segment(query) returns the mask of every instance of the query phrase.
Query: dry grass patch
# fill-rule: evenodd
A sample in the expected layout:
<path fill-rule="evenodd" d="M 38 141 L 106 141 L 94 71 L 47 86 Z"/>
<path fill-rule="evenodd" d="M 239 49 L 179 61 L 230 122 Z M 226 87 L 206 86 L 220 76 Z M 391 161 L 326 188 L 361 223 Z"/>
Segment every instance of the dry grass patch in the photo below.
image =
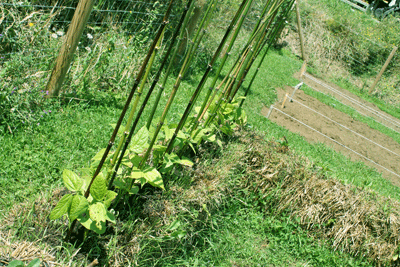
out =
<path fill-rule="evenodd" d="M 277 214 L 286 213 L 299 220 L 300 224 L 317 236 L 331 241 L 333 249 L 350 253 L 351 255 L 364 257 L 380 265 L 392 264 L 397 260 L 399 240 L 400 218 L 400 203 L 389 198 L 382 197 L 371 191 L 358 188 L 322 176 L 315 172 L 311 163 L 306 160 L 287 153 L 276 153 L 276 142 L 268 143 L 250 143 L 239 167 L 247 169 L 244 179 L 244 184 L 260 196 L 260 200 L 264 200 L 267 204 L 266 209 L 272 210 Z"/>

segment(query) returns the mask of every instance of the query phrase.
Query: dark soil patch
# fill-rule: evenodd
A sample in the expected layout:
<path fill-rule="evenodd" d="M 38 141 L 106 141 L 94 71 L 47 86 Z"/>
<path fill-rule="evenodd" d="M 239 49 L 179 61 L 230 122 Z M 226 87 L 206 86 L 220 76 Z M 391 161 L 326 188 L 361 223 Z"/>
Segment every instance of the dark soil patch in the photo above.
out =
<path fill-rule="evenodd" d="M 309 126 L 308 127 L 293 119 L 275 110 L 271 114 L 269 118 L 273 121 L 293 132 L 298 133 L 306 138 L 309 142 L 321 142 L 333 147 L 336 150 L 348 156 L 353 160 L 362 161 L 382 172 L 383 176 L 397 186 L 400 186 L 400 145 L 390 137 L 370 127 L 366 124 L 355 120 L 351 117 L 332 107 L 324 104 L 300 90 L 293 96 L 294 102 L 286 101 L 285 107 L 281 109 L 281 103 L 274 104 L 274 107 L 283 111 L 287 114 Z M 286 92 L 291 95 L 293 88 L 288 86 L 284 89 L 277 89 L 278 96 L 281 102 Z M 264 107 L 261 114 L 266 115 L 269 109 Z M 319 114 L 301 105 L 299 102 L 314 110 L 319 112 Z M 337 122 L 346 127 L 342 127 L 335 123 Z M 314 84 L 311 86 L 316 86 L 319 84 Z M 348 148 L 356 152 L 351 152 Z M 351 93 L 346 92 L 347 96 Z M 356 154 L 362 154 L 364 157 Z M 365 138 L 358 136 L 363 135 Z M 321 135 L 319 132 L 327 136 Z M 365 157 L 371 160 L 364 159 Z M 378 164 L 385 168 L 376 165 Z M 353 95 L 352 98 L 357 97 Z M 319 115 L 322 114 L 327 117 Z"/>

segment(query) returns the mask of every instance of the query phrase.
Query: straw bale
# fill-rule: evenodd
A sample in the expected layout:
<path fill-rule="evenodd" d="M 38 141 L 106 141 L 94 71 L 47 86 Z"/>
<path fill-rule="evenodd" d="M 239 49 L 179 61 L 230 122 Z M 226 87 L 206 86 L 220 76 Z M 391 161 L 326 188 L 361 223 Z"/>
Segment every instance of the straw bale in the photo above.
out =
<path fill-rule="evenodd" d="M 18 241 L 14 242 L 11 241 L 12 237 L 12 233 L 10 230 L 7 234 L 0 230 L 0 244 L 4 244 L 0 246 L 0 255 L 5 261 L 9 262 L 13 260 L 19 260 L 29 262 L 37 258 L 40 258 L 42 264 L 47 264 L 47 266 L 62 266 L 61 264 L 57 263 L 54 255 L 52 250 L 46 247 L 42 249 L 37 246 L 36 242 L 29 242 L 25 241 L 19 242 Z"/>
<path fill-rule="evenodd" d="M 344 251 L 356 256 L 362 256 L 379 265 L 393 264 L 393 258 L 396 254 L 399 243 L 400 215 L 400 203 L 391 199 L 380 196 L 374 192 L 349 185 L 345 185 L 338 181 L 330 179 L 310 170 L 310 166 L 305 166 L 300 157 L 294 155 L 289 151 L 280 154 L 281 149 L 277 149 L 277 143 L 273 142 L 268 144 L 258 145 L 252 143 L 250 147 L 245 153 L 241 165 L 246 167 L 249 175 L 258 175 L 247 185 L 252 185 L 253 190 L 262 193 L 264 198 L 273 199 L 269 204 L 273 206 L 276 213 L 289 213 L 293 217 L 299 218 L 300 224 L 306 229 L 317 235 L 329 239 L 334 250 Z"/>

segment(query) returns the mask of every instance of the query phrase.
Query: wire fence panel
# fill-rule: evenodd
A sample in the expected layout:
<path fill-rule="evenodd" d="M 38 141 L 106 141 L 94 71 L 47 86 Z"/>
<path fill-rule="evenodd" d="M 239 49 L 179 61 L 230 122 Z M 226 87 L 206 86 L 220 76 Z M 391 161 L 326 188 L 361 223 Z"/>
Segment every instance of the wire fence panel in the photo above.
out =
<path fill-rule="evenodd" d="M 51 69 L 74 13 L 78 1 L 55 1 L 7 2 L 0 2 L 0 65 L 8 71 L 8 76 L 15 72 L 23 73 L 21 79 L 25 79 L 26 87 L 43 86 Z M 70 75 L 76 76 L 73 71 L 87 73 L 95 64 L 112 62 L 111 53 L 124 50 L 134 43 L 136 47 L 144 48 L 159 26 L 164 12 L 164 6 L 157 1 L 145 1 L 119 0 L 117 1 L 96 1 L 86 28 L 78 46 L 76 57 L 86 55 L 88 63 L 83 65 L 71 67 Z M 125 56 L 117 59 L 120 66 L 127 63 L 141 50 L 137 48 L 125 53 L 117 53 Z M 106 50 L 108 54 L 108 59 L 103 55 Z M 104 68 L 110 69 L 106 64 Z M 111 76 L 117 76 L 114 72 Z"/>

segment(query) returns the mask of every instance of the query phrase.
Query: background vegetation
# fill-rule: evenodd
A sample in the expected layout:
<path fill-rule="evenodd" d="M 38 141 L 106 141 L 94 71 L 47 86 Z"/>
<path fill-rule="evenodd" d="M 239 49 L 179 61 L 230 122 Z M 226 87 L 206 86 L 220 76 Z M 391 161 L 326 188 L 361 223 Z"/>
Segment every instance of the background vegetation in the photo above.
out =
<path fill-rule="evenodd" d="M 332 241 L 310 233 L 299 221 L 287 214 L 277 214 L 272 202 L 260 202 L 259 195 L 242 185 L 252 181 L 243 170 L 231 164 L 239 161 L 239 151 L 252 148 L 253 136 L 247 141 L 236 137 L 224 140 L 223 149 L 207 144 L 192 159 L 197 162 L 194 170 L 179 169 L 171 179 L 171 192 L 163 193 L 145 187 L 134 200 L 137 205 L 127 206 L 117 225 L 103 236 L 90 235 L 85 242 L 72 245 L 62 240 L 66 226 L 66 221 L 48 222 L 48 214 L 62 193 L 61 171 L 66 168 L 74 170 L 88 165 L 95 152 L 105 145 L 112 130 L 111 124 L 115 123 L 149 41 L 156 28 L 155 22 L 164 7 L 163 2 L 154 2 L 148 19 L 152 25 L 141 25 L 133 35 L 124 25 L 104 23 L 87 29 L 68 75 L 64 93 L 57 99 L 46 100 L 43 89 L 62 37 L 58 32 L 62 25 L 56 27 L 57 31 L 49 30 L 48 13 L 33 16 L 15 28 L 15 37 L 5 33 L 5 24 L 1 24 L 0 48 L 5 58 L 1 60 L 0 81 L 0 191 L 1 215 L 0 240 L 17 246 L 25 242 L 34 242 L 36 246 L 54 256 L 53 260 L 66 264 L 82 265 L 104 255 L 100 260 L 102 265 L 181 266 L 237 266 L 249 264 L 256 266 L 276 265 L 281 266 L 372 266 L 370 259 L 331 249 Z M 400 190 L 382 178 L 379 173 L 359 162 L 352 162 L 344 156 L 321 144 L 309 144 L 303 138 L 272 123 L 259 115 L 261 108 L 276 101 L 275 88 L 299 83 L 292 75 L 300 69 L 302 63 L 288 47 L 277 46 L 268 55 L 244 105 L 249 120 L 245 130 L 256 131 L 258 138 L 271 141 L 275 148 L 271 153 L 288 150 L 296 157 L 296 163 L 313 173 L 367 190 L 372 190 L 382 196 L 400 200 Z M 379 24 L 367 15 L 352 11 L 340 2 L 308 0 L 301 6 L 304 29 L 327 40 L 313 39 L 320 50 L 315 50 L 309 44 L 311 71 L 324 76 L 320 61 L 323 57 L 356 80 L 361 76 L 373 77 L 375 73 L 347 65 L 345 59 L 357 52 L 364 65 L 377 69 L 379 63 L 369 61 L 373 55 L 384 60 L 391 48 L 372 45 L 363 37 L 351 34 L 345 43 L 340 43 L 348 28 L 370 34 L 373 41 L 383 37 L 386 44 L 398 43 L 397 22 L 391 18 Z M 224 29 L 223 25 L 233 13 L 240 1 L 222 1 L 215 15 L 215 23 L 210 28 L 189 76 L 183 82 L 181 93 L 173 106 L 167 121 L 172 121 L 178 117 L 200 78 L 199 67 L 209 60 Z M 393 83 L 393 89 L 380 86 L 372 99 L 382 106 L 393 105 L 386 110 L 398 117 L 397 86 Z M 21 21 L 38 9 L 33 8 L 23 13 L 14 8 L 4 9 L 17 21 Z M 28 56 L 27 52 L 40 46 L 54 52 L 49 54 L 40 49 L 42 57 Z M 365 90 L 346 82 L 348 88 L 366 97 Z M 293 32 L 291 27 L 287 39 L 292 48 L 296 49 Z M 258 0 L 246 25 L 251 24 L 260 5 Z M 114 5 L 106 0 L 102 7 L 112 8 L 128 1 L 116 1 Z M 233 53 L 240 50 L 248 33 L 244 32 Z M 111 17 L 96 16 L 95 22 L 106 22 Z M 6 247 L 0 245 L 0 256 L 9 255 Z M 394 64 L 385 78 L 389 79 L 398 66 Z M 340 71 L 334 81 L 345 83 Z M 339 44 L 343 49 L 338 54 L 332 53 Z M 126 20 L 112 16 L 113 22 Z M 59 13 L 63 20 L 70 15 Z M 161 101 L 165 104 L 168 91 Z M 284 136 L 289 143 L 280 141 Z M 174 83 L 171 79 L 168 88 Z"/>

